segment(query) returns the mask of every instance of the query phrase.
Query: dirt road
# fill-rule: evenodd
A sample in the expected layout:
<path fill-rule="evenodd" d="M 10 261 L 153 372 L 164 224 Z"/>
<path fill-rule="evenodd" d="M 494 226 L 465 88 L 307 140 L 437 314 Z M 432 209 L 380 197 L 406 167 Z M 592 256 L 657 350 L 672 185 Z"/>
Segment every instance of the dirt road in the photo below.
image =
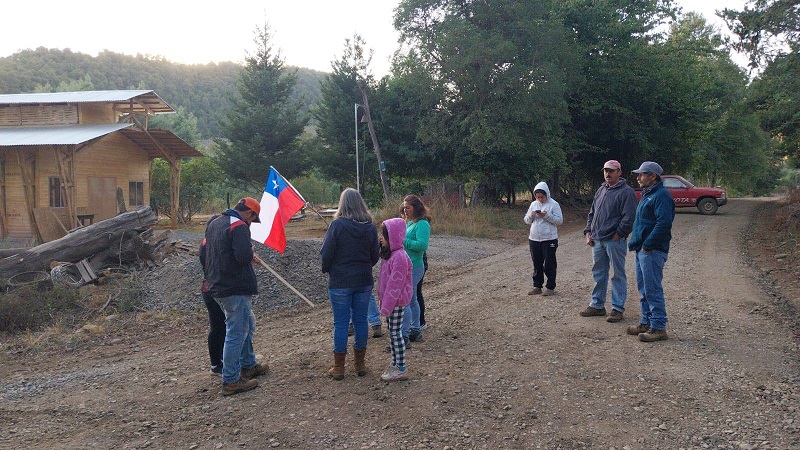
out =
<path fill-rule="evenodd" d="M 205 313 L 142 315 L 124 322 L 110 321 L 105 332 L 72 349 L 52 348 L 15 354 L 7 344 L 0 356 L 0 448 L 173 448 L 196 449 L 249 448 L 432 448 L 439 449 L 550 448 L 660 449 L 671 448 L 800 448 L 800 362 L 794 312 L 763 291 L 743 255 L 742 240 L 760 200 L 733 200 L 714 217 L 679 211 L 673 230 L 675 236 L 665 272 L 669 341 L 647 345 L 625 334 L 625 327 L 638 321 L 639 305 L 634 283 L 632 254 L 628 256 L 629 297 L 624 321 L 613 325 L 600 318 L 580 318 L 577 313 L 589 302 L 591 254 L 580 233 L 581 223 L 570 223 L 561 228 L 557 296 L 528 296 L 530 264 L 527 245 L 496 244 L 498 253 L 469 262 L 451 259 L 444 240 L 431 248 L 433 270 L 426 277 L 425 289 L 430 327 L 423 342 L 414 344 L 407 358 L 412 379 L 389 385 L 378 380 L 389 359 L 382 339 L 371 339 L 367 359 L 371 374 L 359 379 L 350 370 L 344 381 L 334 383 L 324 374 L 331 361 L 331 311 L 324 305 L 258 313 L 257 350 L 272 368 L 258 389 L 227 398 L 219 394 L 220 380 L 207 372 Z"/>

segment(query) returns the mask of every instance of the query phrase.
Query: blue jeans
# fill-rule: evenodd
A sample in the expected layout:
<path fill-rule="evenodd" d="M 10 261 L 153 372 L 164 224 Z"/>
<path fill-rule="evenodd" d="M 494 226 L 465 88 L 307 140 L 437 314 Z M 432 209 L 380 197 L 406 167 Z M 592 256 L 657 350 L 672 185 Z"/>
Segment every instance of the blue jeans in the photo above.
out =
<path fill-rule="evenodd" d="M 368 306 L 368 312 L 367 318 L 369 326 L 380 326 L 382 322 L 381 323 L 380 312 L 378 306 L 377 301 L 374 295 L 371 290 Z"/>
<path fill-rule="evenodd" d="M 423 277 L 425 273 L 424 265 L 419 267 L 412 269 L 412 298 L 404 313 L 402 325 L 402 334 L 404 338 L 409 337 L 411 331 L 419 332 L 420 328 L 420 307 L 417 298 L 417 292 L 416 287 Z"/>
<path fill-rule="evenodd" d="M 625 262 L 627 251 L 627 241 L 624 237 L 617 241 L 607 240 L 596 241 L 592 248 L 593 256 L 592 274 L 594 281 L 590 306 L 599 309 L 604 309 L 605 307 L 610 268 L 613 267 L 614 274 L 611 280 L 612 287 L 611 291 L 612 309 L 623 313 L 627 294 L 627 279 L 625 271 Z"/>
<path fill-rule="evenodd" d="M 667 259 L 667 253 L 655 250 L 649 253 L 642 250 L 636 252 L 635 261 L 637 287 L 641 297 L 641 324 L 647 325 L 656 330 L 665 330 L 667 321 L 662 283 L 664 266 Z"/>
<path fill-rule="evenodd" d="M 254 332 L 256 326 L 250 296 L 237 295 L 226 297 L 215 298 L 225 314 L 226 333 L 223 351 L 223 367 L 222 378 L 224 383 L 232 383 L 240 380 L 240 369 L 245 368 L 251 368 L 257 363 L 252 344 Z"/>
<path fill-rule="evenodd" d="M 367 321 L 368 305 L 372 291 L 372 285 L 353 288 L 341 288 L 329 289 L 329 294 L 333 316 L 334 326 L 333 338 L 334 342 L 334 352 L 347 352 L 347 346 L 349 325 L 352 319 L 355 341 L 353 347 L 357 349 L 365 349 L 367 345 L 368 328 Z"/>

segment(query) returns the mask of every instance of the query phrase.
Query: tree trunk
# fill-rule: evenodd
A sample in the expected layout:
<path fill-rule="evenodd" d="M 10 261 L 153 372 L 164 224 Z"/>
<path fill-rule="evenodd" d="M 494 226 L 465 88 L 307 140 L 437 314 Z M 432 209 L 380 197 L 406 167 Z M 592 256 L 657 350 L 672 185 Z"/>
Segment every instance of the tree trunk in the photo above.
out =
<path fill-rule="evenodd" d="M 54 261 L 75 263 L 105 250 L 115 251 L 119 254 L 123 253 L 132 247 L 141 246 L 141 234 L 149 239 L 147 232 L 152 233 L 151 227 L 158 221 L 154 212 L 147 206 L 134 211 L 130 211 L 76 230 L 59 239 L 28 249 L 22 250 L 17 254 L 0 260 L 0 279 L 8 279 L 19 273 L 34 271 L 44 271 L 49 269 L 50 263 Z M 140 251 L 139 254 L 147 254 Z"/>
<path fill-rule="evenodd" d="M 470 206 L 495 206 L 497 203 L 498 195 L 496 186 L 495 186 L 484 180 L 482 180 L 474 187 L 471 199 Z"/>

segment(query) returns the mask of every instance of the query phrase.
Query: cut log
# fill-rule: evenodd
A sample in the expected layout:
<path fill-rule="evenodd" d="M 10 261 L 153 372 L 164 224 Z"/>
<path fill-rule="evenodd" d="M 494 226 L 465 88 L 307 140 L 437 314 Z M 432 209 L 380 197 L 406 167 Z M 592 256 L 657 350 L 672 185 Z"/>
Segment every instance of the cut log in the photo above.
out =
<path fill-rule="evenodd" d="M 5 280 L 19 273 L 33 271 L 41 271 L 48 270 L 51 262 L 55 261 L 75 263 L 105 250 L 110 249 L 119 255 L 124 253 L 137 245 L 141 246 L 152 234 L 152 227 L 157 221 L 157 215 L 148 207 L 144 207 L 134 211 L 130 211 L 76 230 L 59 239 L 28 249 L 0 260 L 0 280 Z M 139 241 L 135 244 L 131 243 L 132 238 Z"/>

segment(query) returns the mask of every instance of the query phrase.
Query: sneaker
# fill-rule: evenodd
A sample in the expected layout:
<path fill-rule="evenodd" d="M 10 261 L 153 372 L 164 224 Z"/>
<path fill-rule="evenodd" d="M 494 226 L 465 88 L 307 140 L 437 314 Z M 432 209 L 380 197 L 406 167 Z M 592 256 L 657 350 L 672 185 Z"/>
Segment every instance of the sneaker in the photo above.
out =
<path fill-rule="evenodd" d="M 641 324 L 628 326 L 626 330 L 626 331 L 628 335 L 634 335 L 634 336 L 642 333 L 646 333 L 649 329 L 649 325 L 643 324 L 639 323 Z"/>
<path fill-rule="evenodd" d="M 550 296 L 555 295 L 555 291 L 552 289 L 548 289 L 546 288 L 542 293 L 543 296 Z"/>
<path fill-rule="evenodd" d="M 246 379 L 251 379 L 263 375 L 267 373 L 269 369 L 267 364 L 256 363 L 256 365 L 250 368 L 246 369 L 241 369 L 240 374 L 241 378 Z"/>
<path fill-rule="evenodd" d="M 211 366 L 210 373 L 213 375 L 220 376 L 222 373 L 222 365 L 218 365 L 220 366 Z"/>
<path fill-rule="evenodd" d="M 381 380 L 389 382 L 407 380 L 407 370 L 400 370 L 394 366 L 390 366 L 381 376 Z"/>
<path fill-rule="evenodd" d="M 407 350 L 411 349 L 411 344 L 410 337 L 404 337 L 405 349 Z"/>
<path fill-rule="evenodd" d="M 535 295 L 542 294 L 542 288 L 538 287 L 534 287 L 533 289 L 528 292 L 528 295 Z"/>
<path fill-rule="evenodd" d="M 657 330 L 650 328 L 647 332 L 641 333 L 638 336 L 640 341 L 645 342 L 652 342 L 664 340 L 668 340 L 668 336 L 665 330 Z"/>
<path fill-rule="evenodd" d="M 232 383 L 223 383 L 222 392 L 221 392 L 223 396 L 233 395 L 242 392 L 248 391 L 258 386 L 258 380 L 253 379 L 247 380 L 241 379 Z"/>
<path fill-rule="evenodd" d="M 615 323 L 619 322 L 623 320 L 623 313 L 619 311 L 612 309 L 612 310 L 611 314 L 606 318 L 607 322 L 614 323 Z"/>
<path fill-rule="evenodd" d="M 606 310 L 603 308 L 600 309 L 589 306 L 587 308 L 580 312 L 580 316 L 586 317 L 599 316 L 606 316 Z"/>
<path fill-rule="evenodd" d="M 412 330 L 410 332 L 409 336 L 409 340 L 412 342 L 418 342 L 422 341 L 422 334 L 421 329 L 416 331 Z"/>
<path fill-rule="evenodd" d="M 420 326 L 420 330 L 427 330 L 428 328 L 427 324 L 426 323 L 422 323 Z"/>
<path fill-rule="evenodd" d="M 375 325 L 371 325 L 372 337 L 380 337 L 383 335 L 382 328 L 381 324 L 377 324 Z"/>

